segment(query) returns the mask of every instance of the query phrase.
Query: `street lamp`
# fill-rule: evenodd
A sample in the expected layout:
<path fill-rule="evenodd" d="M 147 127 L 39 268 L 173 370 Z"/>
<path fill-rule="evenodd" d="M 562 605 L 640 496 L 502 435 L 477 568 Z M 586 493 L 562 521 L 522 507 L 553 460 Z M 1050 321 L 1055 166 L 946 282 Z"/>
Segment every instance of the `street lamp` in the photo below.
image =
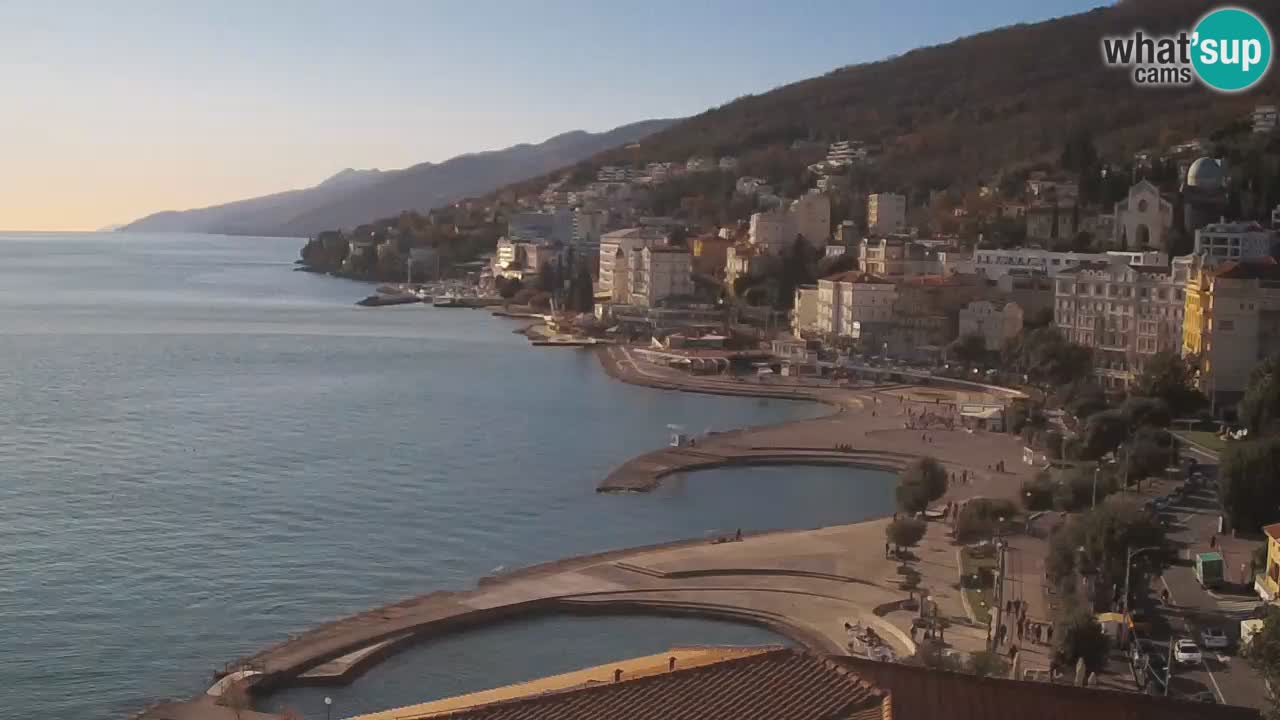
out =
<path fill-rule="evenodd" d="M 1130 579 L 1130 574 L 1133 559 L 1138 555 L 1144 552 L 1154 550 L 1162 550 L 1163 548 L 1159 546 L 1148 546 L 1142 548 L 1127 550 L 1124 585 L 1124 592 L 1122 602 L 1123 613 L 1127 614 L 1129 603 Z"/>
<path fill-rule="evenodd" d="M 332 698 L 328 696 L 324 696 L 324 703 L 326 707 L 326 720 L 331 720 L 331 710 L 333 702 Z"/>

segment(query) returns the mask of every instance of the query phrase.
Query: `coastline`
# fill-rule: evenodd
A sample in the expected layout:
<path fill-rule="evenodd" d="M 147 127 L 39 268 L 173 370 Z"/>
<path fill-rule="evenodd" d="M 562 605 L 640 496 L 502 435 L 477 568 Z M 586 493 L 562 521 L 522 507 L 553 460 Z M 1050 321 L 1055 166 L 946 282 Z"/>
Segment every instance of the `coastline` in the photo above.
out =
<path fill-rule="evenodd" d="M 858 537 L 858 544 L 874 547 L 883 539 L 884 517 L 813 530 L 783 530 L 749 535 L 740 543 L 710 544 L 704 537 L 569 557 L 479 578 L 471 590 L 433 592 L 327 622 L 227 664 L 215 677 L 237 676 L 232 680 L 264 690 L 311 682 L 299 676 L 328 663 L 339 669 L 316 684 L 348 682 L 397 650 L 429 638 L 517 618 L 549 614 L 595 614 L 688 615 L 763 625 L 802 645 L 823 652 L 846 653 L 842 633 L 824 620 L 835 614 L 881 629 L 900 653 L 909 653 L 914 646 L 898 626 L 880 617 L 896 608 L 901 596 L 882 580 L 895 572 L 871 555 L 855 561 L 873 563 L 874 569 L 845 575 L 793 568 L 790 558 L 826 532 Z M 866 413 L 850 412 L 883 401 L 876 393 L 907 386 L 878 386 L 854 388 L 760 386 L 710 377 L 643 372 L 624 350 L 611 345 L 595 351 L 604 369 L 615 380 L 649 388 L 696 393 L 816 402 L 831 409 L 818 417 L 736 429 L 714 435 L 713 446 L 748 453 L 771 447 L 786 451 L 770 463 L 809 464 L 818 451 L 849 465 L 890 469 L 854 456 L 836 456 L 831 448 L 796 446 L 795 437 L 814 438 L 819 442 L 861 431 L 864 437 L 900 441 L 893 429 L 902 420 L 887 413 L 870 424 Z M 138 717 L 204 718 L 217 708 L 215 695 L 203 694 L 184 703 L 163 705 L 165 715 L 145 712 Z M 721 560 L 745 544 L 763 543 L 783 544 L 789 549 L 778 557 L 779 567 L 762 567 L 755 557 Z M 693 564 L 662 569 L 663 558 L 685 555 Z M 681 467 L 663 472 L 637 491 L 652 490 L 665 475 L 697 468 Z M 788 584 L 808 588 L 797 592 L 774 587 L 771 578 L 790 577 Z M 699 567 L 706 557 L 714 559 L 713 567 Z M 920 453 L 888 451 L 902 458 Z M 799 593 L 781 601 L 779 593 Z M 780 438 L 794 444 L 778 446 Z"/>

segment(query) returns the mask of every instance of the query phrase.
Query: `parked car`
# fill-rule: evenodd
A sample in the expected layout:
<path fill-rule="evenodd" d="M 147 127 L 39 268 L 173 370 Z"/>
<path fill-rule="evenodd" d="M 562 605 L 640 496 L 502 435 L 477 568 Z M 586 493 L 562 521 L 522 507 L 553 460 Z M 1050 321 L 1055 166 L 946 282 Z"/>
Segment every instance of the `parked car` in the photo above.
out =
<path fill-rule="evenodd" d="M 1189 696 L 1188 699 L 1192 701 L 1214 704 L 1218 703 L 1216 696 L 1213 691 L 1201 691 Z"/>
<path fill-rule="evenodd" d="M 1225 632 L 1218 628 L 1204 628 L 1200 634 L 1201 645 L 1207 649 L 1226 649 L 1229 645 L 1229 639 Z"/>
<path fill-rule="evenodd" d="M 1200 649 L 1191 639 L 1184 638 L 1176 641 L 1174 648 L 1174 660 L 1180 664 L 1198 664 L 1202 662 L 1202 657 Z"/>

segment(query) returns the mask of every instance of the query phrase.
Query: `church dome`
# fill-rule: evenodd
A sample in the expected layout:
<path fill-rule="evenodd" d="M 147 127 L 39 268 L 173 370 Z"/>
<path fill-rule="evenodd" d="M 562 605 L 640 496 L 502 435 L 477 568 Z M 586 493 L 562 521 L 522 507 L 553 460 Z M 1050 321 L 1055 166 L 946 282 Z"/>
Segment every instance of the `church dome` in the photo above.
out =
<path fill-rule="evenodd" d="M 1194 162 L 1190 167 L 1187 174 L 1186 183 L 1187 187 L 1194 187 L 1206 190 L 1215 191 L 1221 189 L 1224 181 L 1224 175 L 1221 165 L 1214 159 L 1207 157 L 1202 157 Z"/>

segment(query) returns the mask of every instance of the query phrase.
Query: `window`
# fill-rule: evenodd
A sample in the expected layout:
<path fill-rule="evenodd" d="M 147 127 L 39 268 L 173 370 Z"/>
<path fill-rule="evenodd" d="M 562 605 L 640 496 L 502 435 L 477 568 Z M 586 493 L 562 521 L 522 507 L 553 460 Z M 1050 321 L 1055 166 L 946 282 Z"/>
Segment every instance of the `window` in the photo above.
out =
<path fill-rule="evenodd" d="M 1219 321 L 1219 329 L 1226 332 L 1234 331 L 1234 320 L 1224 320 L 1226 319 Z"/>

